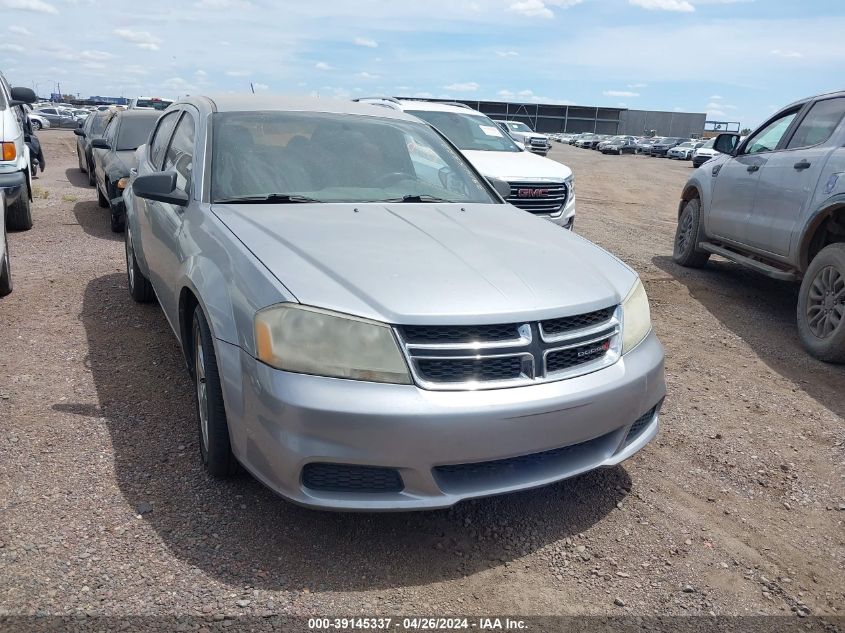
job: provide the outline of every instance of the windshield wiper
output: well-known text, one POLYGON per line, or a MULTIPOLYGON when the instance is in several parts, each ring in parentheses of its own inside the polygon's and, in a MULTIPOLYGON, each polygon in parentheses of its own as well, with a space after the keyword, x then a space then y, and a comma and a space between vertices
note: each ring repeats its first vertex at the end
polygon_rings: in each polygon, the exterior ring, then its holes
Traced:
POLYGON ((244 196, 218 199, 214 201, 215 203, 260 204, 264 203, 277 204, 318 203, 323 201, 301 195, 291 194, 272 193, 272 194, 249 196, 244 196))
POLYGON ((409 194, 402 197, 373 201, 375 202, 398 203, 419 203, 432 202, 455 203, 455 201, 423 194, 409 194))

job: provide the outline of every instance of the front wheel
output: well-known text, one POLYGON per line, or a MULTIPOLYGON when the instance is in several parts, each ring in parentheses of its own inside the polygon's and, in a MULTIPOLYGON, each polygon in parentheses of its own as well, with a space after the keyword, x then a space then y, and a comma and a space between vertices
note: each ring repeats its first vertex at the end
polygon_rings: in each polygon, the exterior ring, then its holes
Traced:
POLYGON ((810 354, 823 361, 835 363, 845 363, 845 243, 834 243, 822 249, 811 262, 803 278, 799 293, 797 312, 798 331, 803 344, 810 354))
POLYGON ((0 260, 0 296, 4 296, 10 294, 13 288, 10 266, 10 256, 8 244, 8 238, 4 234, 4 241, 5 245, 4 256, 2 260, 0 260))
POLYGON ((193 365, 199 428, 200 453, 205 468, 213 477, 226 477, 236 473, 237 463, 232 453, 227 418, 224 405, 221 385, 211 331, 201 308, 196 306, 192 322, 192 339, 193 365))
POLYGON ((31 126, 34 131, 39 131, 42 129, 42 125, 39 121, 35 120, 31 120, 33 121, 30 121, 31 126))
POLYGON ((681 266, 695 268, 703 267, 709 259, 709 253, 698 248, 700 225, 700 201, 697 197, 687 202, 679 216, 673 251, 673 260, 681 266))

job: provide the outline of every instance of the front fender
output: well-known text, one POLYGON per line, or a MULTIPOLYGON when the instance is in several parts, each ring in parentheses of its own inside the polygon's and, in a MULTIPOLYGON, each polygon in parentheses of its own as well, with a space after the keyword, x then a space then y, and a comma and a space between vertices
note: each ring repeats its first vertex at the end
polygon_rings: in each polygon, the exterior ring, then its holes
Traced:
POLYGON ((140 269, 145 276, 149 278, 149 271, 144 252, 142 234, 138 219, 138 213, 141 211, 135 207, 143 202, 136 199, 132 193, 131 186, 124 189, 123 195, 123 199, 127 232, 132 234, 134 255, 140 269))
POLYGON ((799 239, 797 247, 797 266, 803 273, 809 265, 809 257, 814 237, 819 228, 834 212, 845 208, 845 190, 832 195, 816 205, 812 212, 808 214, 800 232, 798 232, 799 239))

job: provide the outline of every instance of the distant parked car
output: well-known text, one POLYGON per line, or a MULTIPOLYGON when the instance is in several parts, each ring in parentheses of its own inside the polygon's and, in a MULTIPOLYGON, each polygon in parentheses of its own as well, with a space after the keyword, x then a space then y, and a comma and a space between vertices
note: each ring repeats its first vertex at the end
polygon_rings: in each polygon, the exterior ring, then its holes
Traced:
POLYGON ((107 110, 105 111, 96 111, 83 122, 83 126, 74 130, 77 137, 76 149, 80 171, 88 175, 88 183, 91 187, 95 185, 94 165, 92 141, 102 136, 108 124, 115 115, 114 111, 107 110))
POLYGON ((601 150, 603 154, 614 154, 621 155, 626 153, 635 154, 638 148, 636 141, 631 137, 627 138, 624 138, 612 140, 604 144, 601 150))
POLYGON ((637 142, 637 153, 644 154, 648 155, 653 144, 654 144, 660 139, 653 137, 649 137, 641 139, 637 142))
POLYGON ((13 287, 11 273, 10 255, 8 245, 8 240, 6 230, 6 222, 5 215, 2 211, 5 207, 5 191, 0 188, 0 296, 8 295, 12 291, 13 287))
MULTIPOLYGON (((704 267, 712 253, 770 277, 789 282, 801 281, 797 304, 798 333, 805 348, 814 356, 828 362, 845 363, 845 174, 845 91, 800 100, 778 111, 742 142, 737 134, 719 134, 714 142, 714 149, 721 153, 693 172, 683 190, 678 209, 678 221, 673 257, 678 264, 688 267, 704 267)), ((759 318, 748 322, 759 328, 767 327, 759 318)), ((772 341, 784 350, 783 341, 772 341)))
POLYGON ((715 137, 705 142, 693 152, 692 159, 693 167, 697 168, 712 158, 719 155, 719 152, 714 149, 715 137))
POLYGON ((665 158, 667 155, 669 150, 689 140, 684 138, 674 137, 664 137, 652 145, 648 154, 653 157, 660 157, 665 158))
POLYGON ((137 97, 130 100, 128 108, 133 110, 137 109, 141 109, 163 111, 173 103, 173 101, 159 97, 137 97))
POLYGON ((526 150, 542 156, 546 156, 551 148, 551 145, 547 136, 533 131, 529 126, 522 122, 518 121, 493 120, 498 124, 504 128, 514 140, 523 144, 526 150))
POLYGON ((58 128, 76 128, 78 125, 77 119, 69 108, 53 107, 46 107, 35 111, 34 114, 42 117, 49 121, 51 127, 58 128))
POLYGON ((114 232, 120 232, 124 230, 125 214, 122 197, 122 190, 132 168, 136 166, 135 150, 146 142, 155 123, 161 114, 156 110, 127 110, 118 113, 110 120, 102 136, 91 141, 94 168, 95 184, 97 190, 99 207, 110 209, 111 227, 114 232))
POLYGON ((50 121, 46 117, 42 116, 35 112, 28 112, 27 117, 33 130, 38 131, 42 129, 49 128, 51 127, 50 121))
POLYGON ((91 113, 89 110, 82 108, 72 109, 72 113, 77 119, 77 121, 83 121, 88 118, 91 113))
POLYGON ((686 160, 691 160, 694 150, 704 145, 704 141, 686 141, 670 149, 667 153, 667 157, 671 159, 686 160))

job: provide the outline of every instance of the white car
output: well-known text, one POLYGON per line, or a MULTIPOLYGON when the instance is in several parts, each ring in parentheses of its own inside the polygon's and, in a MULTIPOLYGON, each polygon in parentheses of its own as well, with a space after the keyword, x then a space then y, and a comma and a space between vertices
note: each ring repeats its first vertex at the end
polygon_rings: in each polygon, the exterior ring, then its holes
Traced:
POLYGON ((571 230, 575 219, 575 202, 574 179, 571 169, 559 162, 539 156, 522 148, 487 116, 463 104, 380 98, 361 98, 354 101, 400 110, 413 115, 431 124, 456 146, 475 168, 486 178, 504 181, 510 186, 510 194, 505 198, 510 204, 571 230))
POLYGON ((704 142, 700 141, 688 141, 674 147, 667 151, 667 157, 671 159, 687 160, 691 160, 696 149, 704 145, 704 142))
POLYGON ((507 131, 514 140, 524 145, 525 149, 545 157, 551 149, 551 143, 546 135, 535 132, 526 124, 520 121, 494 120, 501 128, 507 131))
POLYGON ((35 92, 28 88, 18 87, 12 88, 0 72, 0 146, 3 150, 0 154, 0 190, 4 191, 5 202, 1 211, 5 212, 5 227, 10 230, 29 230, 32 226, 31 203, 31 194, 30 151, 24 139, 26 115, 23 106, 36 100, 35 92))
POLYGON ((44 117, 40 115, 35 112, 31 111, 31 109, 28 105, 25 109, 27 110, 27 117, 33 130, 36 131, 50 127, 50 122, 44 117))
POLYGON ((169 107, 173 102, 172 100, 159 97, 135 97, 130 100, 128 107, 128 109, 143 109, 163 111, 169 107))

